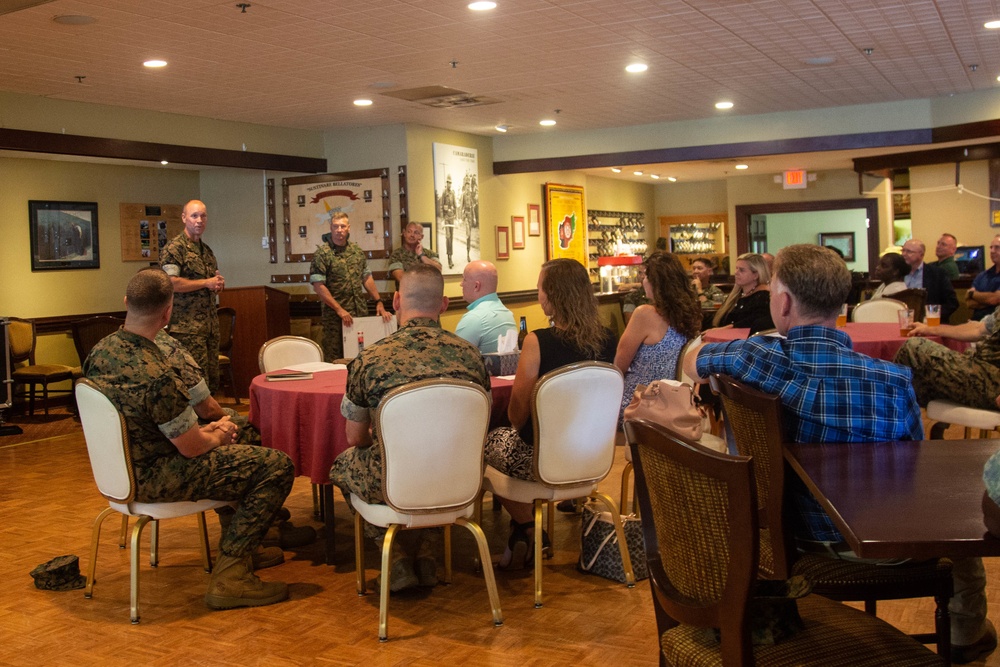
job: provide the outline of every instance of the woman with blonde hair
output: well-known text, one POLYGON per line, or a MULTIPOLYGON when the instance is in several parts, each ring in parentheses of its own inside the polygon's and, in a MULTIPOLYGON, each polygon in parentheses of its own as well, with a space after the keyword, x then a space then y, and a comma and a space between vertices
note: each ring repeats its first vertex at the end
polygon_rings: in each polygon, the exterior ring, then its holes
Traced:
POLYGON ((760 331, 774 328, 769 308, 770 298, 769 287, 770 271, 764 257, 757 253, 744 253, 737 258, 734 276, 735 286, 713 319, 713 326, 722 327, 749 328, 751 335, 760 331))
MULTIPOLYGON (((486 463, 505 474, 519 479, 532 480, 533 429, 531 396, 538 379, 546 373, 563 366, 581 361, 592 360, 613 362, 616 342, 614 333, 603 325, 599 316, 597 300, 586 269, 577 261, 563 258, 549 261, 542 265, 538 280, 538 301, 553 326, 530 332, 524 340, 507 411, 511 426, 494 429, 487 437, 485 452, 486 463)), ((533 505, 499 498, 511 516, 511 532, 506 549, 498 564, 501 569, 528 567, 532 565, 533 505)))
POLYGON ((675 255, 656 251, 645 261, 645 275, 642 286, 650 303, 636 308, 618 344, 614 363, 625 374, 625 387, 619 421, 638 384, 648 384, 654 380, 675 377, 680 351, 687 342, 699 333, 702 318, 701 309, 682 266, 675 255))

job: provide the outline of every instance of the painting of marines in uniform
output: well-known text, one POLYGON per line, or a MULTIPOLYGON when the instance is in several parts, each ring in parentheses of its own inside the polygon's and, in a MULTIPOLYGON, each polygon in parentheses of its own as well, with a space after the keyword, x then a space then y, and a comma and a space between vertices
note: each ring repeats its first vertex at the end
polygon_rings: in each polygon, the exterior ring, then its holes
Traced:
POLYGON ((478 200, 478 153, 476 149, 438 143, 433 143, 433 150, 437 239, 436 247, 442 262, 443 275, 461 275, 467 263, 481 259, 481 241, 478 200))

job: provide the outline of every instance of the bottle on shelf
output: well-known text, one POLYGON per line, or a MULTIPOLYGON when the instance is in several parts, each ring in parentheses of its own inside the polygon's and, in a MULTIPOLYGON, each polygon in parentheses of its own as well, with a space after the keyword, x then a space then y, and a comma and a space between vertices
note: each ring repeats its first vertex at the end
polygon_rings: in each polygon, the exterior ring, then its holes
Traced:
POLYGON ((528 332, 527 330, 526 317, 521 315, 519 323, 518 348, 521 349, 523 344, 523 342, 528 332))

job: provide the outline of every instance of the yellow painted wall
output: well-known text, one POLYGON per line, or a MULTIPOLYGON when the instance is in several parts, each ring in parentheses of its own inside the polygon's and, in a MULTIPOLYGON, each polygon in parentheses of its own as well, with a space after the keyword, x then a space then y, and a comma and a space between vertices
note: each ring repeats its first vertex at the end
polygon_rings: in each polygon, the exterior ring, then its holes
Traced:
POLYGON ((988 196, 989 192, 988 161, 976 161, 961 163, 961 185, 969 191, 961 194, 955 187, 955 166, 951 164, 917 167, 910 169, 911 209, 912 226, 914 238, 921 240, 929 247, 925 256, 926 261, 935 261, 934 246, 941 233, 946 231, 956 235, 960 245, 982 245, 988 248, 991 240, 1000 229, 991 227, 988 196), (920 190, 936 189, 942 187, 948 188, 942 191, 921 193, 920 190))

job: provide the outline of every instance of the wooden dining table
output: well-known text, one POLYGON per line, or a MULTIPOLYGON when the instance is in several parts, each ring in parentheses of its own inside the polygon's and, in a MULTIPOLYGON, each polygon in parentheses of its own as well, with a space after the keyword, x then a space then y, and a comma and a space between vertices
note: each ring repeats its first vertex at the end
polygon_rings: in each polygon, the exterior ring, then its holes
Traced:
POLYGON ((983 467, 989 457, 1000 449, 1000 439, 941 440, 838 444, 787 444, 785 458, 829 516, 855 553, 862 558, 913 558, 1000 556, 1000 539, 988 533, 983 521, 982 500, 985 489, 982 478, 983 467))
MULTIPOLYGON (((290 457, 295 467, 296 476, 305 476, 321 490, 321 512, 326 528, 326 563, 332 563, 333 547, 333 492, 329 477, 329 471, 336 457, 348 448, 346 433, 346 420, 340 412, 340 405, 346 390, 347 373, 344 369, 316 372, 306 379, 270 381, 265 373, 255 376, 250 385, 250 405, 249 420, 260 432, 263 445, 283 451, 290 457)), ((493 407, 491 415, 491 428, 505 422, 513 381, 510 377, 491 377, 493 407)))
MULTIPOLYGON (((849 322, 843 327, 837 328, 850 336, 854 351, 875 358, 891 361, 908 338, 900 335, 898 323, 873 323, 849 322)), ((706 330, 703 335, 703 341, 707 343, 729 342, 735 340, 745 340, 749 335, 749 328, 719 328, 706 330)), ((969 348, 970 343, 951 339, 945 339, 938 336, 932 336, 927 339, 940 343, 953 350, 962 352, 969 348)))

